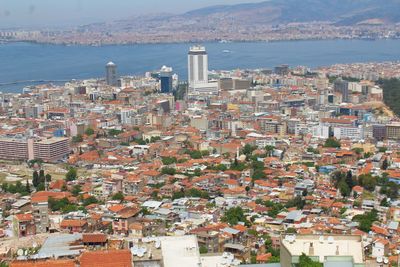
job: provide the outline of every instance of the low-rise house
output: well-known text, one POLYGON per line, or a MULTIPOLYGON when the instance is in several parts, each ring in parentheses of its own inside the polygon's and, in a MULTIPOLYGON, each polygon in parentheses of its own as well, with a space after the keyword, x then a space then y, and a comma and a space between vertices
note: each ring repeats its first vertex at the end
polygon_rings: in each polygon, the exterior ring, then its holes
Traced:
POLYGON ((31 214, 17 214, 13 216, 13 229, 14 235, 18 237, 22 237, 31 236, 36 234, 36 228, 34 218, 35 217, 31 214))

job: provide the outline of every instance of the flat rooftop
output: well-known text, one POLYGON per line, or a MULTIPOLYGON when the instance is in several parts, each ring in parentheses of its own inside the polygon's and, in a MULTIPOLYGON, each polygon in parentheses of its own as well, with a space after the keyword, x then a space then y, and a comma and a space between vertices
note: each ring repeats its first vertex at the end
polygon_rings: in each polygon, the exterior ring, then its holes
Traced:
POLYGON ((164 237, 160 238, 161 240, 162 255, 164 260, 164 267, 174 267, 178 266, 193 267, 198 267, 200 262, 200 255, 196 236, 174 236, 170 237, 164 237))
POLYGON ((319 256, 320 262, 325 262, 325 257, 330 256, 338 257, 343 256, 352 256, 355 263, 363 263, 363 248, 361 236, 353 235, 294 235, 290 237, 290 235, 286 235, 281 238, 282 245, 287 249, 292 256, 299 256, 303 253, 310 256, 315 256, 319 256), (314 254, 310 255, 310 246, 311 242, 314 249, 314 254), (339 252, 337 256, 337 251, 339 252))

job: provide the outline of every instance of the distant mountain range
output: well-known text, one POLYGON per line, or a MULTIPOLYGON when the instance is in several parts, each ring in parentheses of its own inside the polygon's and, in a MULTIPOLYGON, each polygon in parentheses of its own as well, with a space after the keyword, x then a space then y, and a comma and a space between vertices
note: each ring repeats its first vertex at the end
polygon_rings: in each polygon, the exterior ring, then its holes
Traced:
POLYGON ((353 25, 363 23, 396 23, 400 22, 400 0, 271 0, 258 3, 231 5, 225 5, 213 6, 191 11, 177 17, 191 19, 214 19, 217 17, 234 20, 237 22, 248 24, 283 24, 299 22, 328 21, 337 23, 339 25, 353 25))
POLYGON ((151 14, 123 19, 111 22, 94 23, 60 31, 55 31, 50 35, 45 32, 27 37, 16 37, 17 40, 26 40, 44 43, 69 44, 88 44, 93 45, 112 44, 147 43, 194 42, 219 41, 266 41, 324 39, 400 39, 400 0, 270 0, 265 2, 231 5, 221 5, 208 7, 187 12, 183 14, 151 14))

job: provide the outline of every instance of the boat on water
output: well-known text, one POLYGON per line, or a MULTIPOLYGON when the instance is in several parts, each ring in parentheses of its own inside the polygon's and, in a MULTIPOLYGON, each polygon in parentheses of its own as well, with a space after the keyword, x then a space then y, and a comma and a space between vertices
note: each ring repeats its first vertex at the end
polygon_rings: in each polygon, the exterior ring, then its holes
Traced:
POLYGON ((229 50, 224 50, 221 52, 226 53, 231 53, 231 51, 229 50))

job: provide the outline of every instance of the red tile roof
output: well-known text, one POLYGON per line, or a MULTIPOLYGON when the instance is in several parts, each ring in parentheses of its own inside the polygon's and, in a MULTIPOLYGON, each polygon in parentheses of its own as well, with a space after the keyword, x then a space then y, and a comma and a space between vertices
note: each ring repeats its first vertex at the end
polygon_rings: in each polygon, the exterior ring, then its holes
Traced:
POLYGON ((99 234, 93 233, 89 234, 83 234, 83 238, 82 239, 84 243, 105 243, 107 240, 107 236, 105 234, 97 233, 99 234))
POLYGON ((132 258, 131 254, 129 250, 113 250, 111 251, 88 251, 83 253, 80 259, 81 267, 132 267, 132 258))
POLYGON ((15 261, 11 262, 10 267, 75 267, 75 264, 73 260, 48 260, 46 261, 15 261))
POLYGON ((70 220, 63 220, 60 225, 60 226, 64 228, 67 227, 81 227, 87 224, 88 223, 84 220, 76 220, 72 219, 70 220))
POLYGON ((33 215, 31 214, 16 214, 15 217, 20 221, 29 221, 33 220, 33 215))

